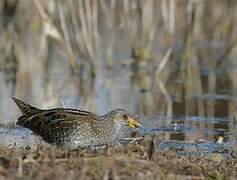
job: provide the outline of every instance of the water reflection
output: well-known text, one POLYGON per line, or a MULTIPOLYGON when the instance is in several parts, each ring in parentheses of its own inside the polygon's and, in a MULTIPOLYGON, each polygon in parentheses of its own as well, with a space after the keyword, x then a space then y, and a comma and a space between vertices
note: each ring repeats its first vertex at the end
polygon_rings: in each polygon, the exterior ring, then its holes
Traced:
MULTIPOLYGON (((84 109, 94 111, 100 114, 103 114, 114 108, 120 107, 139 114, 153 114, 152 116, 140 116, 139 118, 144 127, 139 130, 140 136, 154 134, 161 149, 171 149, 175 147, 178 149, 193 146, 197 148, 202 149, 207 146, 210 152, 216 150, 221 147, 228 148, 235 145, 233 143, 233 138, 234 131, 233 126, 234 122, 233 118, 226 116, 226 103, 221 105, 222 111, 217 110, 216 117, 207 117, 195 115, 187 116, 184 110, 186 104, 182 102, 182 99, 174 99, 174 117, 167 117, 162 111, 162 106, 165 102, 159 103, 155 97, 155 91, 151 91, 152 83, 152 72, 148 73, 143 69, 142 71, 133 71, 131 66, 116 66, 113 70, 107 69, 103 61, 98 66, 97 76, 95 78, 94 83, 85 81, 82 83, 81 79, 74 75, 69 74, 65 78, 66 72, 62 72, 63 66, 62 62, 58 63, 49 71, 50 77, 46 85, 37 92, 38 96, 34 96, 35 88, 29 90, 32 97, 28 96, 28 102, 43 108, 58 107, 62 107, 61 100, 66 107, 84 109), (223 137, 223 143, 215 145, 215 143, 220 136, 223 137), (208 145, 203 143, 199 144, 199 141, 208 141, 208 145), (49 98, 42 104, 42 97, 49 98), (171 124, 167 124, 167 119, 170 119, 171 124), (160 113, 154 116, 154 111, 160 113), (170 141, 167 141, 167 134, 168 136, 170 141)), ((34 136, 32 136, 30 131, 23 128, 9 128, 3 125, 0 129, 1 143, 13 145, 15 144, 22 147, 33 146, 37 143, 34 136)), ((15 122, 19 113, 10 98, 11 94, 6 91, 7 87, 6 83, 2 82, 0 87, 2 92, 1 96, 3 100, 1 105, 2 107, 1 118, 5 124, 11 122, 15 122), (10 113, 8 110, 9 108, 13 110, 10 113)), ((231 99, 229 95, 201 95, 199 96, 187 96, 186 98, 191 99, 194 104, 196 100, 203 99, 218 104, 222 100, 227 101, 227 106, 231 99)), ((43 77, 33 76, 37 80, 31 82, 33 87, 38 81, 43 77)), ((20 85, 16 90, 20 95, 20 85)), ((4 76, 1 72, 0 76, 4 76)))

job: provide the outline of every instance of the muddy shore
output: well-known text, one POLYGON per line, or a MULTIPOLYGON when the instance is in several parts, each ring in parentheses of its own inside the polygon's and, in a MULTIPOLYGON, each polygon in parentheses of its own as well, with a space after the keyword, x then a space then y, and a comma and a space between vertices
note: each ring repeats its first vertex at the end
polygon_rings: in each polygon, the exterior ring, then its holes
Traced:
POLYGON ((120 145, 95 150, 87 149, 70 150, 53 147, 49 147, 39 146, 35 152, 29 149, 22 150, 15 148, 10 149, 2 146, 0 149, 0 179, 85 179, 167 179, 236 179, 237 175, 237 157, 226 158, 224 159, 221 153, 214 153, 210 156, 206 157, 192 157, 178 156, 174 151, 162 152, 149 141, 142 140, 142 141, 124 146, 120 145))

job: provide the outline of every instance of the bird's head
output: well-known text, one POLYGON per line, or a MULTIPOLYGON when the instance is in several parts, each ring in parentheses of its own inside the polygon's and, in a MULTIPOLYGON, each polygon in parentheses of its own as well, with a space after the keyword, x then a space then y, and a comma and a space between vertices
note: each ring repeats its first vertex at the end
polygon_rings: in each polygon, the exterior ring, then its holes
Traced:
POLYGON ((137 128, 142 126, 138 123, 138 122, 136 118, 130 114, 130 113, 123 109, 117 109, 113 110, 106 115, 110 114, 109 115, 115 123, 118 123, 119 125, 123 125, 127 126, 131 128, 137 128))

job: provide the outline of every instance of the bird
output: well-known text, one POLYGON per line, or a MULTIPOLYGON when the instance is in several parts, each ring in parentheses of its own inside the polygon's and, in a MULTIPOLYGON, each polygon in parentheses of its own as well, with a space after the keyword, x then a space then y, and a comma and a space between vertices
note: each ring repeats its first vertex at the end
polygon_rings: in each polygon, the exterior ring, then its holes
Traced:
POLYGON ((140 128, 141 125, 136 118, 127 111, 123 109, 115 109, 106 114, 101 116, 97 114, 90 112, 76 109, 66 108, 40 109, 26 103, 19 99, 12 97, 12 98, 20 110, 22 114, 18 119, 16 123, 18 125, 29 129, 35 134, 39 136, 46 142, 57 147, 61 147, 73 149, 81 147, 97 147, 112 144, 118 140, 120 130, 125 127, 136 128, 140 128))

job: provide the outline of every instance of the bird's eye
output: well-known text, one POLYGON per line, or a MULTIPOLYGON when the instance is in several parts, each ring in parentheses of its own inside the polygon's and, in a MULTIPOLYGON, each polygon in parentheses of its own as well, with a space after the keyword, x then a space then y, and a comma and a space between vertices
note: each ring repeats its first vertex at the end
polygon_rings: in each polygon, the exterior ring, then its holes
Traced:
POLYGON ((128 119, 128 115, 127 114, 123 114, 123 118, 126 119, 128 119))

